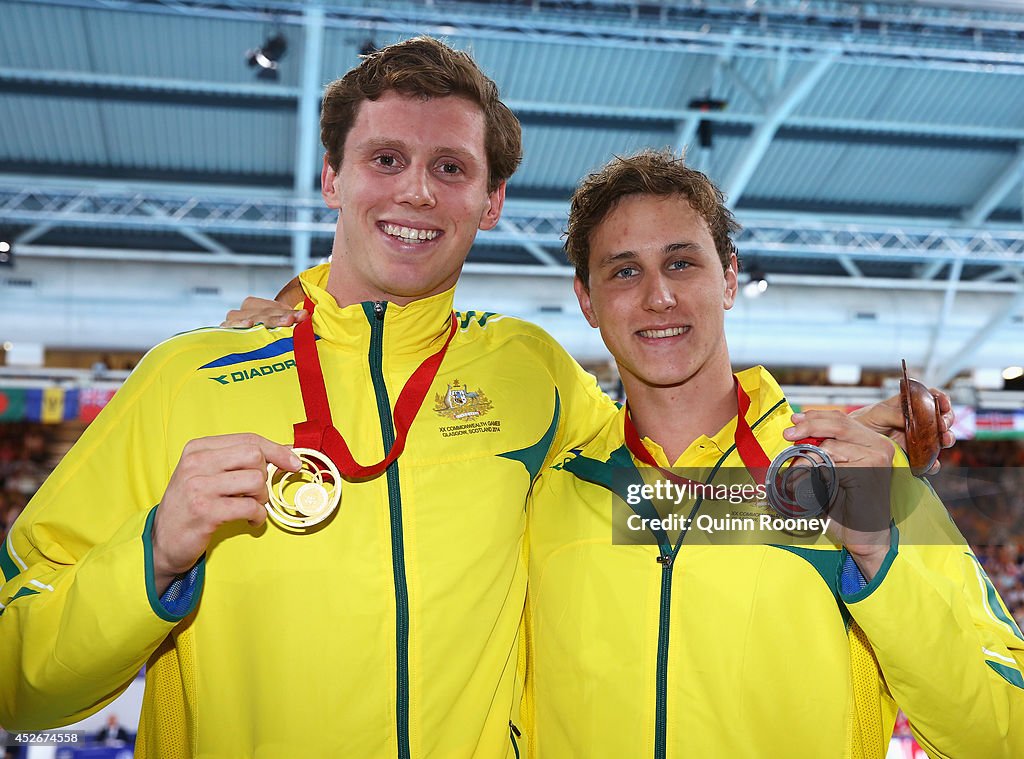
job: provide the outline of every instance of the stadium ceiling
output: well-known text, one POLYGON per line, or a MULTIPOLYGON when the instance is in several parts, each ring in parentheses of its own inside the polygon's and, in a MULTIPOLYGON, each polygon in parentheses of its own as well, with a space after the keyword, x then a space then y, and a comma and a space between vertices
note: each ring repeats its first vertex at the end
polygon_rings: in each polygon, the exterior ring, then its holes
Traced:
POLYGON ((328 253, 335 225, 316 192, 320 167, 317 116, 322 85, 357 63, 359 50, 426 32, 471 50, 523 122, 525 160, 510 184, 502 225, 480 236, 469 261, 478 271, 561 275, 567 272, 560 239, 572 186, 614 153, 670 146, 718 182, 744 228, 737 243, 748 265, 788 283, 943 290, 949 303, 958 290, 1018 293, 1024 288, 1024 13, 1004 9, 1010 3, 861 3, 806 0, 704 0, 698 3, 533 0, 521 2, 308 2, 37 0, 0 2, 0 112, 5 136, 0 147, 0 236, 13 241, 16 255, 302 267, 328 253), (257 80, 244 54, 278 32, 288 41, 276 81, 257 80))

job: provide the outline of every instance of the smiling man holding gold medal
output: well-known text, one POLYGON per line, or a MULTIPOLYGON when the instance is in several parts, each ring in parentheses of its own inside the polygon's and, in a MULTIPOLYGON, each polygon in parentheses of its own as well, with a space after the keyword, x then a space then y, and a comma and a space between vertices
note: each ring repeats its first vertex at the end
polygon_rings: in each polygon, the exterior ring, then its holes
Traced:
POLYGON ((526 497, 538 473, 571 447, 589 441, 616 411, 591 378, 541 329, 515 319, 452 310, 453 289, 477 231, 498 224, 507 180, 520 162, 520 125, 470 58, 430 39, 415 39, 376 52, 326 91, 322 112, 323 198, 339 215, 331 265, 301 275, 308 319, 293 328, 205 329, 172 338, 152 350, 34 498, 0 550, 0 724, 32 730, 72 723, 114 699, 145 663, 147 681, 136 755, 152 757, 410 757, 512 759, 519 705, 515 682, 527 573, 523 545, 526 497))
POLYGON ((144 663, 148 672, 137 754, 152 757, 513 757, 514 682, 526 577, 522 547, 526 496, 536 473, 569 444, 586 439, 614 409, 587 374, 541 329, 514 319, 452 312, 453 289, 477 231, 495 226, 521 152, 519 123, 469 56, 430 39, 416 39, 377 52, 327 89, 322 110, 323 198, 339 215, 332 265, 302 275, 310 319, 296 329, 202 330, 178 336, 153 349, 40 490, 0 552, 5 583, 0 600, 0 724, 23 729, 67 725, 115 698, 144 663), (474 416, 454 421, 434 400, 458 382, 467 404, 483 393, 474 416), (267 500, 277 501, 282 526, 267 520, 267 500), (338 507, 314 525, 335 497, 338 507))

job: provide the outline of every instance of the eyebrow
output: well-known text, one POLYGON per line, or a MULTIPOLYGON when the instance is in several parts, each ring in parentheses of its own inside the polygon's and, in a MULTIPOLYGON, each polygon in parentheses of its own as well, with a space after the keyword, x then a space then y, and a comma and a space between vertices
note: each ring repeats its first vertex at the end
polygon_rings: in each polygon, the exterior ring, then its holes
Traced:
MULTIPOLYGON (((391 149, 401 151, 407 150, 407 145, 402 141, 380 138, 371 138, 357 146, 357 149, 368 152, 381 149, 391 149)), ((477 160, 471 151, 463 148, 447 146, 442 146, 431 150, 436 155, 449 155, 471 163, 477 160)))
MULTIPOLYGON (((626 250, 611 254, 601 259, 598 265, 600 267, 612 266, 622 261, 633 260, 638 258, 636 252, 631 250, 626 250)), ((687 241, 677 241, 665 245, 662 250, 663 256, 682 251, 699 251, 703 249, 698 243, 687 241)))

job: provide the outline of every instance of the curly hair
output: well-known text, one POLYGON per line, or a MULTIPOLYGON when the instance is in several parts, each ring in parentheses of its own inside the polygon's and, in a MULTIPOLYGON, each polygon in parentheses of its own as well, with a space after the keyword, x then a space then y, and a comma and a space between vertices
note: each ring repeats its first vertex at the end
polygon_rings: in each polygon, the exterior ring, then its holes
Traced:
POLYGON ((684 159, 668 150, 646 150, 626 157, 616 156, 597 172, 589 175, 582 181, 572 196, 564 249, 571 264, 575 267, 576 275, 584 285, 589 287, 589 269, 590 237, 622 198, 635 195, 650 195, 662 197, 677 195, 685 197, 693 208, 705 221, 713 239, 724 270, 737 252, 732 236, 742 228, 724 203, 724 196, 706 175, 685 165, 684 159))

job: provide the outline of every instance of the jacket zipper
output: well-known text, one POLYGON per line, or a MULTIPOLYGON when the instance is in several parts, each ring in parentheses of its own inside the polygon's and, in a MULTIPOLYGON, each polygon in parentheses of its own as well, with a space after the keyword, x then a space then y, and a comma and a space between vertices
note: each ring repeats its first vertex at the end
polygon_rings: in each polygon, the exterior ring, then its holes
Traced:
POLYGON ((511 720, 509 722, 510 734, 510 738, 514 751, 515 759, 520 759, 520 754, 517 740, 516 739, 521 736, 521 732, 511 720))
MULTIPOLYGON (((393 567, 396 607, 396 721, 398 748, 398 759, 410 759, 409 728, 409 684, 408 661, 409 625, 408 592, 404 558, 404 544, 398 462, 394 461, 386 470, 390 518, 393 567)), ((369 357, 369 366, 375 394, 382 435, 383 449, 386 454, 391 448, 395 439, 392 412, 382 370, 384 321, 387 301, 372 302, 372 310, 364 303, 364 310, 371 326, 369 357)))
POLYGON ((660 607, 656 678, 656 702, 654 759, 666 759, 667 731, 667 677, 672 583, 673 553, 659 555, 657 561, 662 567, 661 600, 660 607))
MULTIPOLYGON (((667 686, 672 580, 672 572, 675 560, 687 533, 685 528, 681 533, 673 550, 670 546, 664 547, 656 561, 662 565, 662 573, 656 677, 656 702, 654 759, 667 759, 667 686)), ((719 459, 706 481, 710 483, 726 460, 736 447, 734 443, 719 459)), ((754 430, 771 414, 785 402, 784 398, 777 402, 754 422, 751 426, 754 430)), ((698 498, 689 515, 691 523, 703 502, 703 498, 698 498)))

